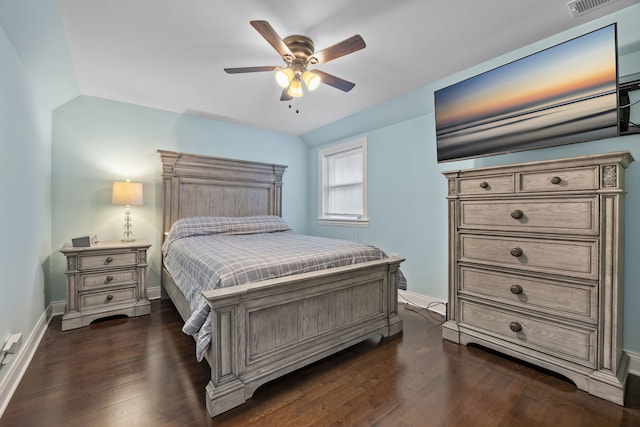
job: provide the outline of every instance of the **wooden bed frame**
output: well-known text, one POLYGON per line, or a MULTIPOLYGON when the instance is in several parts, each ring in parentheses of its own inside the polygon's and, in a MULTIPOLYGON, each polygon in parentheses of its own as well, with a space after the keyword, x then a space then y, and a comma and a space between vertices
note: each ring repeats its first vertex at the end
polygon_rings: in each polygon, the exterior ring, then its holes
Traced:
MULTIPOLYGON (((244 403, 260 385, 374 336, 390 336, 402 332, 402 322, 397 310, 397 270, 403 259, 394 257, 386 259, 263 281, 203 293, 211 307, 212 339, 207 357, 211 370, 211 379, 206 388, 206 406, 211 417, 244 403)), ((159 150, 163 167, 163 233, 168 232, 172 224, 181 217, 201 215, 224 216, 281 215, 282 176, 287 166, 218 158, 159 150)), ((162 267, 162 293, 169 296, 185 321, 191 314, 189 305, 167 271, 162 267)))

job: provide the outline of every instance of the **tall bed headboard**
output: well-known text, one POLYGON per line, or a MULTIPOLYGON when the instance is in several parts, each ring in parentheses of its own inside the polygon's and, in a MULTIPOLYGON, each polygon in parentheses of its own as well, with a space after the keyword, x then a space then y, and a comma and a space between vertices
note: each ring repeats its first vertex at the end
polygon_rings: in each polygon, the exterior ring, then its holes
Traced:
POLYGON ((168 232, 174 222, 180 218, 190 216, 238 216, 271 215, 282 216, 282 176, 287 166, 167 151, 157 150, 161 157, 163 182, 162 188, 163 232, 168 232))

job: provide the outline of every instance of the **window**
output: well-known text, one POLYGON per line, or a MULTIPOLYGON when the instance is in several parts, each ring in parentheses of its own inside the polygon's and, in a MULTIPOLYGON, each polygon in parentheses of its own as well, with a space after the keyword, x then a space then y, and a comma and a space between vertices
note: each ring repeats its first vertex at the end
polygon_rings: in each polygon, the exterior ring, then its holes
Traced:
POLYGON ((330 147, 319 151, 319 223, 331 224, 368 226, 367 199, 367 138, 362 138, 330 147))

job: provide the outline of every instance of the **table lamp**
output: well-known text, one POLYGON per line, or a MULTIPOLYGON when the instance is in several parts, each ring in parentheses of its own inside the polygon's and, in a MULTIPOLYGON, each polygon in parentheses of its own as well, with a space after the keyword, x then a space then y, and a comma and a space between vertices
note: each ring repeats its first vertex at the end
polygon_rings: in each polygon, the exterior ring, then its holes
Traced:
POLYGON ((113 182, 112 204, 117 205, 125 205, 125 212, 124 235, 122 242, 132 242, 136 240, 132 238, 131 223, 131 205, 143 205, 143 190, 142 183, 133 183, 128 180, 125 182, 113 182))

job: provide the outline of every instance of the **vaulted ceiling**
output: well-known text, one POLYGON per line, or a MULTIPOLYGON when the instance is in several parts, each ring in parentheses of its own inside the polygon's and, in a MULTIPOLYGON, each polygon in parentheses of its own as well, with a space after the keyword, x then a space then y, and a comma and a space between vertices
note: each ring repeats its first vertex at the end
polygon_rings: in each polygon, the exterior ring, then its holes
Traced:
POLYGON ((580 17, 573 17, 565 0, 458 0, 336 0, 316 1, 249 0, 227 1, 199 0, 59 0, 63 22, 81 93, 175 112, 195 114, 270 130, 300 135, 470 67, 638 2, 633 0, 614 0, 580 17), (226 67, 284 65, 278 54, 249 24, 249 20, 267 20, 282 38, 296 33, 311 37, 318 51, 359 33, 365 41, 367 48, 316 67, 321 70, 356 83, 355 88, 347 93, 323 84, 317 90, 289 103, 280 101, 281 89, 276 83, 273 72, 229 75, 222 70, 226 67))

